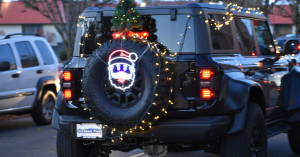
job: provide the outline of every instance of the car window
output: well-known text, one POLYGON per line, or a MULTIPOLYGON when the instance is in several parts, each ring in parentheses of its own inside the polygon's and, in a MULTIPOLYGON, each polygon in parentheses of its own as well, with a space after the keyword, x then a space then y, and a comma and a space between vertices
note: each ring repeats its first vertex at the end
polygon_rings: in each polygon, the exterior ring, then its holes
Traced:
POLYGON ((52 55, 51 54, 51 53, 46 44, 42 41, 35 41, 35 43, 42 57, 44 64, 45 65, 47 65, 54 64, 54 60, 52 55))
POLYGON ((280 48, 283 48, 284 43, 288 40, 277 40, 276 42, 279 47, 280 45, 280 48))
POLYGON ((288 41, 285 46, 285 54, 298 54, 299 50, 299 41, 297 40, 290 40, 292 41, 288 41))
POLYGON ((255 20, 253 21, 255 29, 258 42, 259 46, 259 48, 261 55, 272 55, 276 54, 275 46, 274 45, 272 36, 267 25, 266 21, 261 21, 255 20))
POLYGON ((34 51, 30 43, 26 41, 24 42, 16 42, 15 45, 17 49, 19 55, 21 59, 22 67, 24 68, 29 67, 38 66, 38 62, 34 51))
POLYGON ((11 48, 9 44, 3 44, 5 45, 0 45, 0 64, 1 62, 5 62, 5 61, 10 63, 10 70, 16 69, 16 64, 14 56, 11 48))
MULTIPOLYGON (((193 21, 193 17, 189 17, 186 15, 177 15, 177 21, 170 21, 170 15, 143 15, 142 18, 144 22, 142 29, 133 29, 132 32, 141 33, 145 32, 150 35, 146 38, 152 42, 162 43, 163 49, 168 51, 172 53, 185 52, 191 52, 195 53, 195 43, 193 21)), ((111 24, 111 17, 103 17, 102 23, 96 24, 93 18, 86 18, 87 22, 87 28, 82 31, 81 42, 86 44, 81 46, 80 53, 91 54, 99 45, 104 43, 109 40, 113 39, 113 33, 115 33, 111 31, 112 22, 111 24)))
POLYGON ((251 20, 247 19, 235 18, 236 31, 237 35, 237 40, 238 40, 242 55, 247 56, 256 55, 255 50, 255 46, 254 42, 253 33, 252 27, 251 20))
POLYGON ((220 21, 224 21, 223 20, 224 15, 209 14, 210 18, 214 19, 214 22, 211 21, 211 19, 209 23, 210 29, 211 37, 213 49, 219 50, 222 49, 233 49, 233 42, 232 33, 230 25, 224 25, 220 28, 219 29, 214 25, 216 24, 220 21))

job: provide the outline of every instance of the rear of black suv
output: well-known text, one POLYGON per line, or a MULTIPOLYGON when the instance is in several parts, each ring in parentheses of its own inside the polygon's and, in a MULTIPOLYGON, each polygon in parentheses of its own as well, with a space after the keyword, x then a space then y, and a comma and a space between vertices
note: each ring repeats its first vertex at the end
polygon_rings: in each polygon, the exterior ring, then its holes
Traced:
MULTIPOLYGON (((170 6, 137 8, 144 22, 142 29, 133 29, 131 34, 127 34, 111 31, 114 10, 109 8, 88 8, 82 13, 78 27, 75 47, 73 57, 63 72, 61 82, 61 90, 58 94, 52 125, 58 131, 57 146, 58 156, 106 156, 113 150, 117 150, 126 152, 141 147, 148 156, 164 155, 169 151, 201 150, 226 156, 266 156, 267 138, 290 129, 290 124, 294 124, 300 120, 296 115, 299 107, 294 106, 293 116, 287 117, 286 112, 277 107, 268 108, 269 97, 264 94, 266 82, 261 83, 257 81, 264 66, 269 65, 270 61, 255 59, 263 50, 268 49, 271 54, 273 41, 265 48, 260 49, 258 42, 254 41, 254 51, 246 49, 243 41, 247 36, 238 33, 250 29, 245 27, 250 25, 258 29, 254 31, 269 32, 268 28, 259 23, 266 18, 254 12, 248 15, 237 10, 232 13, 224 5, 190 4, 185 6, 170 6), (262 70, 254 74, 253 65, 258 66, 262 70), (256 19, 248 23, 243 18, 256 19), (244 27, 238 28, 240 22, 245 23, 244 27), (233 13, 237 17, 233 20, 233 13), (243 144, 246 140, 251 142, 243 144), (219 24, 222 19, 224 24, 219 24), (241 56, 244 52, 246 57, 241 56), (272 113, 267 112, 274 109, 272 113)), ((280 73, 280 77, 289 72, 283 66, 280 73)), ((279 59, 273 59, 273 64, 279 59)), ((279 86, 276 81, 273 86, 279 86)), ((288 75, 284 79, 291 79, 288 75)))

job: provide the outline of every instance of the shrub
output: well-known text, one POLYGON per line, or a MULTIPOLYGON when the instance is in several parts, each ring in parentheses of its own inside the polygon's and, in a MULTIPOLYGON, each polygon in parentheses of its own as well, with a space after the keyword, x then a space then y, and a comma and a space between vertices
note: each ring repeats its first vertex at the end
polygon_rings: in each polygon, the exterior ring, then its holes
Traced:
POLYGON ((59 58, 62 62, 63 61, 67 60, 67 54, 66 50, 61 50, 59 53, 59 58))

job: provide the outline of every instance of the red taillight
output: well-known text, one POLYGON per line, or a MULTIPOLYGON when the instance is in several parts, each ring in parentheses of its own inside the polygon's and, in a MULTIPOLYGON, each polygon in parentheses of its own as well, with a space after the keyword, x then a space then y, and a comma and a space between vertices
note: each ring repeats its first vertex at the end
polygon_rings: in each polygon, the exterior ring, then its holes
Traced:
POLYGON ((63 76, 64 81, 71 81, 72 78, 71 73, 70 71, 64 71, 62 76, 63 76))
POLYGON ((212 69, 202 69, 200 73, 200 79, 205 80, 210 79, 214 73, 212 69))
POLYGON ((299 51, 300 49, 300 44, 298 47, 299 51))
POLYGON ((114 33, 113 34, 113 38, 117 38, 117 37, 121 36, 121 33, 116 32, 114 33))
POLYGON ((72 97, 72 90, 68 89, 65 89, 63 92, 63 98, 66 99, 71 99, 72 97))
POLYGON ((59 79, 63 78, 62 77, 61 74, 62 70, 59 66, 57 74, 59 75, 59 79))
POLYGON ((144 37, 144 38, 149 36, 149 33, 147 32, 133 32, 139 36, 144 37))
POLYGON ((201 95, 202 99, 212 99, 215 95, 210 89, 204 88, 206 89, 201 89, 201 95))
POLYGON ((132 32, 131 31, 124 33, 114 32, 112 36, 114 37, 112 38, 117 38, 124 35, 124 36, 128 36, 131 37, 133 35, 137 35, 141 37, 144 37, 145 38, 149 36, 149 33, 147 32, 132 32))

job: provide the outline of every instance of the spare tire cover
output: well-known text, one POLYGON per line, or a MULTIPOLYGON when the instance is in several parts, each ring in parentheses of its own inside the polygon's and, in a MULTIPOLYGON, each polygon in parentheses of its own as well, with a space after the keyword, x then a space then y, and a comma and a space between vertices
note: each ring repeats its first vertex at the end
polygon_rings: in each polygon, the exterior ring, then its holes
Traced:
POLYGON ((151 121, 164 113, 163 111, 167 108, 171 87, 171 74, 169 66, 164 58, 154 52, 151 48, 147 49, 148 45, 140 40, 136 40, 134 41, 130 39, 123 40, 119 39, 115 39, 105 43, 93 52, 93 54, 89 57, 83 72, 82 84, 83 94, 87 105, 92 115, 102 123, 119 130, 125 130, 132 128, 138 124, 142 126, 145 121, 151 121))

